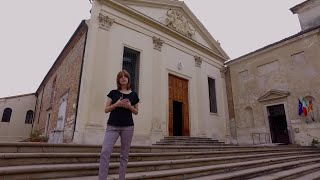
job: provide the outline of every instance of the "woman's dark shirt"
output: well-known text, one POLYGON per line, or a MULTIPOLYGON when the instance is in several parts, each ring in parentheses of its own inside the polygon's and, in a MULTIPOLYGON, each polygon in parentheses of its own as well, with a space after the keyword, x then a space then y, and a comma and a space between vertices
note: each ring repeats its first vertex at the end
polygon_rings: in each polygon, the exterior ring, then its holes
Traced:
MULTIPOLYGON (((115 109, 111 111, 107 124, 113 126, 132 126, 134 125, 133 121, 132 114, 131 110, 128 109, 123 107, 116 107, 115 109)), ((138 95, 134 92, 132 92, 128 94, 124 94, 122 93, 118 90, 111 90, 107 96, 112 99, 112 104, 115 104, 122 96, 122 99, 126 99, 126 97, 130 101, 132 106, 136 105, 140 100, 139 99, 138 95)))

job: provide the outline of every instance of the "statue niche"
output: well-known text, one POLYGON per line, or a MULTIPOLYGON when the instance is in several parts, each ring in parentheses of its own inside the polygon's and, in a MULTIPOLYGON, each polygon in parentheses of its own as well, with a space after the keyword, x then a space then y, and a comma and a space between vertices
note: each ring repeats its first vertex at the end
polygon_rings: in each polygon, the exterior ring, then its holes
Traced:
POLYGON ((180 11, 177 11, 169 9, 166 14, 167 16, 165 19, 164 23, 167 27, 171 28, 188 37, 189 38, 194 39, 195 31, 196 30, 191 29, 190 25, 186 18, 184 17, 180 11))

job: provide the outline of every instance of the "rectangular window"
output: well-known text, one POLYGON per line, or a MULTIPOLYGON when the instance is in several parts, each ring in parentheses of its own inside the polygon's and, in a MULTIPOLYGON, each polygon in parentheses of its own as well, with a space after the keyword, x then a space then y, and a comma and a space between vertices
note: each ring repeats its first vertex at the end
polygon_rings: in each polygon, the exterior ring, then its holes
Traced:
POLYGON ((50 105, 52 105, 55 97, 56 89, 56 81, 57 77, 55 77, 52 84, 51 90, 50 101, 50 105))
POLYGON ((48 136, 49 134, 49 128, 51 116, 51 111, 49 112, 47 112, 46 126, 45 129, 45 135, 48 136))
POLYGON ((216 93, 215 83, 215 79, 213 79, 209 77, 208 76, 208 80, 209 94, 210 110, 211 113, 217 113, 217 108, 216 93))
POLYGON ((126 47, 124 48, 123 59, 123 68, 121 69, 128 71, 131 77, 131 83, 132 91, 134 91, 138 93, 139 87, 139 75, 140 57, 140 52, 134 50, 126 47))

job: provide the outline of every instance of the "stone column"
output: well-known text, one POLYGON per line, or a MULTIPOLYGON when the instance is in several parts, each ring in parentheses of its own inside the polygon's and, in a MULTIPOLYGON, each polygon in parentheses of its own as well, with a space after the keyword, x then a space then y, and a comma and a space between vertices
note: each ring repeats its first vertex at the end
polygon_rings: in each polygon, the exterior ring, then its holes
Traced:
MULTIPOLYGON (((224 106, 225 112, 224 118, 226 130, 225 138, 225 142, 229 144, 232 143, 232 144, 236 144, 235 140, 234 140, 236 135, 234 133, 233 134, 231 129, 233 129, 235 128, 235 124, 234 117, 232 120, 229 113, 229 98, 233 98, 228 96, 227 82, 228 83, 231 83, 231 79, 230 82, 228 80, 228 71, 227 67, 221 67, 220 70, 222 80, 223 90, 223 102, 225 102, 224 106)), ((229 94, 229 96, 231 95, 232 96, 232 94, 229 94)))
POLYGON ((161 83, 163 82, 161 76, 162 72, 161 53, 161 49, 164 42, 164 41, 159 38, 155 37, 153 37, 153 64, 152 68, 153 72, 152 79, 152 119, 151 138, 151 142, 154 143, 158 141, 162 138, 163 138, 163 134, 161 126, 161 122, 165 119, 164 118, 161 106, 163 105, 163 98, 161 95, 161 88, 162 90, 161 83))
POLYGON ((197 89, 197 97, 198 107, 197 105, 198 117, 197 121, 198 123, 198 129, 197 136, 202 137, 206 137, 205 126, 205 119, 203 111, 203 105, 201 100, 202 100, 203 95, 202 90, 204 86, 203 81, 201 77, 202 77, 201 67, 203 59, 202 58, 198 56, 194 56, 195 64, 195 73, 196 77, 195 77, 197 89))
MULTIPOLYGON (((89 114, 89 118, 86 125, 84 141, 86 143, 98 144, 102 143, 104 135, 105 129, 106 120, 104 118, 104 114, 103 110, 105 106, 105 98, 107 93, 105 89, 101 87, 101 83, 105 80, 104 76, 106 71, 108 71, 107 66, 109 68, 107 58, 107 52, 109 44, 109 39, 110 33, 109 31, 115 20, 111 18, 100 13, 98 17, 99 22, 99 26, 97 34, 95 53, 94 62, 94 66, 93 64, 94 69, 92 73, 93 78, 91 82, 91 89, 89 106, 90 110, 89 114)), ((111 82, 108 84, 112 84, 111 82)))
POLYGON ((106 93, 104 87, 101 87, 101 83, 105 77, 100 77, 105 71, 108 66, 106 58, 107 56, 107 51, 109 43, 109 31, 115 20, 100 13, 100 6, 99 1, 95 1, 93 11, 88 25, 89 29, 87 39, 81 83, 77 122, 74 137, 74 142, 83 144, 101 144, 104 132, 105 131, 104 126, 106 122, 104 119, 104 114, 103 110, 105 105, 105 99, 106 93))

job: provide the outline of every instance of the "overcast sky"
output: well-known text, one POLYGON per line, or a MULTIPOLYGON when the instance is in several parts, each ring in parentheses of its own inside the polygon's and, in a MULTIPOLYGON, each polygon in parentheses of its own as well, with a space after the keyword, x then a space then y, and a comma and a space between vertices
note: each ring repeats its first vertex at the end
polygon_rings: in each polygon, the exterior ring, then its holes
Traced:
MULTIPOLYGON (((0 97, 10 96, 29 93, 34 93, 39 86, 44 77, 80 23, 82 19, 89 19, 91 6, 88 0, 14 0, 16 1, 2 0, 0 7, 1 26, 0 31, 0 97)), ((289 9, 305 0, 198 0, 185 0, 185 2, 216 40, 220 42, 222 47, 232 59, 253 51, 257 49, 292 35, 300 31, 299 21, 297 15, 293 15, 289 9)))

